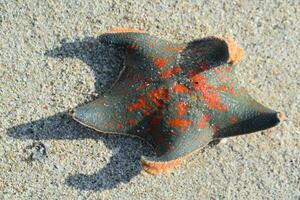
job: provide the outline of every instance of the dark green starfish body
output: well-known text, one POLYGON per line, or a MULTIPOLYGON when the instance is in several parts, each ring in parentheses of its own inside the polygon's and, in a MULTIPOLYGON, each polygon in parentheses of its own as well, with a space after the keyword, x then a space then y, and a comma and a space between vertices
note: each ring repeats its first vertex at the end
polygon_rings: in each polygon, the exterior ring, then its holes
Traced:
POLYGON ((250 133, 275 126, 280 120, 279 113, 265 107, 254 100, 243 90, 238 87, 234 79, 235 65, 229 63, 234 63, 238 48, 231 42, 214 37, 193 41, 187 44, 175 44, 144 33, 134 32, 107 33, 99 37, 101 42, 126 47, 125 66, 119 79, 110 92, 91 103, 75 109, 73 113, 74 119, 87 126, 102 132, 113 133, 121 133, 142 138, 154 147, 157 153, 157 157, 143 157, 141 162, 145 170, 150 173, 156 174, 180 163, 180 161, 192 152, 203 147, 215 139, 250 133))

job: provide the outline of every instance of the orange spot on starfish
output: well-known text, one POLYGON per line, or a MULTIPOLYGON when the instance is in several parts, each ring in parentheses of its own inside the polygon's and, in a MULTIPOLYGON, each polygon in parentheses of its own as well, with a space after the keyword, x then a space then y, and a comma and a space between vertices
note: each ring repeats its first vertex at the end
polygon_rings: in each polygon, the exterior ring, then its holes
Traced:
POLYGON ((222 73, 222 71, 218 68, 214 68, 214 70, 217 76, 220 76, 222 73))
POLYGON ((227 86, 225 85, 220 85, 219 87, 219 91, 224 92, 227 90, 227 86))
POLYGON ((153 90, 152 90, 147 93, 149 94, 147 94, 150 100, 158 107, 160 107, 162 104, 161 100, 162 101, 168 101, 169 99, 169 95, 168 95, 169 93, 167 89, 158 88, 153 90))
POLYGON ((154 48, 156 46, 152 43, 150 43, 149 46, 150 48, 154 48))
POLYGON ((237 94, 235 90, 233 89, 235 88, 230 87, 232 88, 229 88, 228 92, 233 95, 236 96, 238 96, 238 92, 237 94))
POLYGON ((191 83, 192 81, 193 87, 196 91, 201 91, 201 95, 203 99, 206 103, 209 109, 216 109, 220 112, 225 112, 227 111, 227 107, 226 106, 221 104, 217 91, 211 86, 207 84, 205 77, 199 74, 196 75, 190 78, 191 83))
POLYGON ((227 68, 225 68, 225 71, 222 71, 222 70, 218 68, 214 68, 214 71, 218 78, 219 79, 222 81, 228 81, 229 83, 230 79, 228 75, 228 73, 230 72, 230 67, 229 69, 227 68), (229 70, 229 72, 228 72, 227 70, 229 70))
POLYGON ((206 114, 202 116, 202 117, 197 124, 196 127, 201 129, 205 128, 206 124, 210 118, 209 114, 206 114))
POLYGON ((183 85, 178 83, 174 83, 172 87, 172 91, 177 94, 183 94, 181 93, 187 94, 191 93, 190 92, 188 88, 183 85))
POLYGON ((170 61, 174 60, 174 58, 175 57, 172 56, 168 57, 167 61, 169 62, 170 61))
POLYGON ((219 91, 223 92, 227 91, 231 94, 235 96, 239 96, 238 95, 234 89, 235 88, 229 87, 228 87, 225 85, 220 85, 218 89, 219 91))
POLYGON ((118 129, 122 129, 123 127, 123 126, 122 122, 117 122, 117 124, 116 124, 118 129))
POLYGON ((169 119, 167 122, 168 125, 172 127, 176 127, 184 129, 192 123, 192 121, 187 119, 173 118, 175 119, 169 119))
POLYGON ((233 115, 231 115, 231 117, 230 115, 228 119, 230 123, 234 123, 237 122, 237 117, 233 115))
POLYGON ((142 84, 137 87, 136 90, 137 91, 145 89, 149 84, 151 82, 149 78, 147 78, 143 77, 143 79, 142 77, 140 81, 142 81, 142 84))
POLYGON ((139 46, 132 44, 134 45, 127 45, 126 48, 129 49, 137 49, 138 47, 139 46))
POLYGON ((137 120, 136 119, 130 118, 129 120, 128 118, 127 124, 131 126, 135 126, 137 124, 137 120))
POLYGON ((206 82, 206 80, 204 76, 199 74, 197 74, 193 76, 190 79, 191 83, 192 82, 193 87, 196 91, 205 90, 203 89, 209 90, 207 89, 212 89, 212 87, 207 85, 206 82))
POLYGON ((169 78, 173 75, 181 72, 182 71, 180 66, 176 66, 176 67, 171 68, 164 71, 160 74, 161 78, 164 79, 169 78))
POLYGON ((178 115, 184 115, 186 113, 187 109, 187 105, 184 101, 180 101, 176 103, 176 111, 178 115))
POLYGON ((229 73, 231 72, 232 68, 229 66, 226 67, 226 72, 229 73))
POLYGON ((130 112, 140 110, 142 110, 144 115, 149 115, 149 112, 146 111, 151 109, 151 107, 146 104, 146 102, 145 97, 141 96, 139 96, 136 102, 131 104, 127 106, 127 110, 130 112))
POLYGON ((164 57, 160 57, 156 59, 155 58, 154 63, 157 68, 161 68, 165 66, 166 65, 168 61, 163 58, 164 57))
POLYGON ((109 123, 105 123, 104 126, 104 128, 109 129, 110 128, 110 124, 109 123))
POLYGON ((142 84, 136 88, 136 91, 142 90, 146 88, 147 85, 144 83, 142 84))
POLYGON ((219 104, 217 108, 219 112, 227 112, 228 110, 228 109, 227 105, 223 105, 219 104))

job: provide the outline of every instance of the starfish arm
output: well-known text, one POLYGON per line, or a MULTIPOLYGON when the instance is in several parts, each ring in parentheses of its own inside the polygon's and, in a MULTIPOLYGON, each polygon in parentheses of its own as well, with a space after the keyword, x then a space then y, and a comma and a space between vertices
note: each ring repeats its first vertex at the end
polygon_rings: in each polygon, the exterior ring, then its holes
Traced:
POLYGON ((199 73, 208 70, 225 63, 235 63, 242 58, 243 54, 243 50, 230 38, 211 37, 207 37, 202 39, 193 41, 188 43, 184 49, 180 54, 180 58, 179 65, 184 66, 186 73, 199 73))
MULTIPOLYGON (((255 100, 249 95, 244 91, 236 88, 234 94, 229 91, 223 91, 219 93, 220 99, 220 105, 224 106, 225 112, 221 111, 222 112, 216 111, 212 113, 213 119, 212 123, 214 123, 215 127, 215 131, 214 138, 222 138, 240 135, 247 134, 267 129, 276 126, 283 118, 283 114, 275 111, 266 107, 255 100)), ((234 88, 231 84, 227 84, 228 88, 234 88)))
MULTIPOLYGON (((215 138, 222 138, 235 136, 245 134, 251 133, 267 129, 276 126, 279 122, 283 120, 284 116, 283 113, 272 111, 266 111, 262 113, 258 112, 249 111, 242 114, 244 115, 239 115, 239 120, 238 120, 234 123, 231 122, 232 124, 225 127, 220 128, 215 134, 215 138)), ((234 115, 228 117, 230 121, 235 120, 237 115, 232 114, 234 115)))
POLYGON ((164 109, 163 109, 151 118, 150 122, 151 130, 151 134, 156 145, 157 157, 142 157, 141 164, 145 171, 151 174, 159 174, 169 170, 169 169, 177 166, 193 152, 203 147, 213 140, 212 128, 209 125, 208 120, 199 108, 198 105, 193 105, 188 96, 184 95, 175 95, 171 94, 171 99, 164 109), (201 126, 198 125, 198 119, 202 118, 204 119, 201 126))
POLYGON ((140 51, 144 54, 148 54, 161 55, 170 53, 174 52, 178 53, 181 49, 180 44, 171 43, 171 42, 157 37, 147 33, 130 31, 128 32, 121 32, 109 33, 103 34, 99 36, 99 41, 103 43, 116 45, 122 47, 126 47, 127 49, 140 51))
POLYGON ((132 70, 132 73, 141 73, 152 81, 161 81, 162 79, 166 79, 176 74, 180 73, 182 69, 177 63, 178 55, 181 50, 183 45, 179 44, 172 43, 164 39, 160 39, 156 37, 146 33, 134 32, 120 32, 116 33, 110 33, 104 34, 100 36, 100 41, 104 43, 114 44, 118 46, 125 47, 125 66, 131 70, 132 70))
POLYGON ((125 68, 118 81, 109 93, 108 92, 94 101, 78 107, 71 112, 74 119, 84 125, 104 133, 113 133, 124 134, 132 136, 137 136, 145 140, 152 145, 154 145, 152 138, 148 133, 149 125, 149 116, 156 112, 161 100, 166 98, 166 90, 158 87, 156 82, 150 82, 153 80, 132 67, 125 68))
POLYGON ((153 109, 144 97, 143 94, 136 98, 132 98, 132 96, 122 97, 122 94, 118 95, 114 94, 107 94, 94 101, 76 108, 71 112, 72 117, 78 122, 88 127, 100 132, 105 133, 125 135, 134 137, 138 137, 142 139, 152 146, 155 146, 152 136, 148 134, 149 126, 149 115, 151 115, 153 109))
POLYGON ((141 164, 144 170, 150 174, 157 175, 168 171, 173 168, 178 166, 194 152, 202 148, 208 144, 212 140, 211 133, 212 133, 210 129, 204 129, 196 131, 184 132, 180 134, 185 134, 184 136, 180 137, 174 142, 170 142, 167 146, 169 149, 165 153, 158 157, 149 157, 143 156, 141 159, 141 164))
POLYGON ((134 32, 113 32, 111 33, 106 33, 99 36, 99 38, 100 42, 110 44, 118 45, 118 46, 135 48, 138 42, 139 47, 146 45, 144 43, 145 39, 150 36, 148 33, 134 32), (141 42, 142 40, 143 42, 143 43, 141 42))
MULTIPOLYGON (((190 79, 194 87, 182 93, 184 90, 175 89, 176 94, 179 90, 180 95, 174 94, 170 94, 171 98, 166 107, 159 113, 150 120, 152 132, 153 140, 156 145, 156 150, 159 157, 142 157, 141 162, 143 169, 151 174, 159 174, 178 165, 194 151, 203 147, 212 141, 221 138, 250 133, 269 128, 274 126, 279 122, 282 115, 258 103, 245 92, 235 86, 234 82, 222 81, 217 80, 212 77, 212 73, 208 72, 198 79, 190 79)), ((226 65, 219 68, 226 71, 226 65)))
POLYGON ((221 138, 250 133, 266 129, 275 126, 283 118, 281 114, 266 107, 256 101, 247 93, 245 89, 239 87, 235 80, 231 65, 227 64, 218 66, 213 70, 209 70, 189 77, 189 81, 192 86, 192 91, 190 95, 194 97, 195 103, 203 105, 202 109, 205 113, 209 113, 210 121, 214 128, 214 138, 221 138))
POLYGON ((96 100, 84 105, 78 107, 72 111, 72 115, 75 120, 89 127, 104 133, 126 133, 131 128, 136 125, 139 120, 143 117, 139 116, 135 113, 128 113, 125 105, 129 103, 127 98, 121 98, 118 96, 108 94, 101 97, 96 100))

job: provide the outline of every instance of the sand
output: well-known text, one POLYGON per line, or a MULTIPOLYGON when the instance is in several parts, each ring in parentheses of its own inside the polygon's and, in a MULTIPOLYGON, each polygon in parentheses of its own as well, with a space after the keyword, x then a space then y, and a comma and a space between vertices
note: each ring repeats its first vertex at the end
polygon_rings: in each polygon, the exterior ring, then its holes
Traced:
POLYGON ((241 1, 237 0, 225 1, 159 1, 124 1, 120 0, 92 1, 80 1, 0 0, 0 199, 249 199, 300 199, 300 139, 299 110, 300 97, 299 93, 300 77, 299 61, 300 55, 300 6, 299 1, 241 1), (225 142, 196 153, 178 168, 167 174, 159 176, 151 176, 140 169, 139 156, 153 154, 152 149, 140 140, 121 136, 103 135, 79 125, 67 115, 68 110, 93 99, 107 90, 115 79, 122 66, 123 57, 118 49, 105 47, 97 42, 97 36, 107 31, 112 27, 128 27, 141 29, 171 41, 183 42, 198 38, 219 34, 226 34, 233 37, 246 51, 246 58, 238 64, 237 77, 239 84, 245 87, 254 98, 275 110, 282 111, 286 114, 286 120, 276 127, 266 131, 239 137, 230 138, 225 142))

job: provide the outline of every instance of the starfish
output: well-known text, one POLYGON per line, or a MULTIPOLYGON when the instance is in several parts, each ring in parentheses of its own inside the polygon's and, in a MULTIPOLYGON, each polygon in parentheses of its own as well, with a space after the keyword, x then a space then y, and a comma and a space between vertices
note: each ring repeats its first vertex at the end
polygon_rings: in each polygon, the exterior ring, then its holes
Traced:
POLYGON ((154 148, 157 156, 152 157, 142 156, 141 163, 144 170, 151 174, 160 174, 178 165, 195 151, 202 148, 213 141, 228 137, 250 133, 269 128, 278 124, 283 119, 283 113, 276 112, 262 105, 249 96, 246 91, 238 86, 234 78, 235 64, 243 57, 243 51, 231 38, 211 37, 195 40, 185 44, 176 44, 140 31, 129 29, 120 29, 115 31, 99 36, 100 42, 125 48, 125 55, 124 68, 120 74, 118 80, 110 91, 94 101, 73 110, 71 114, 75 120, 84 125, 104 133, 117 133, 142 138, 154 148))

